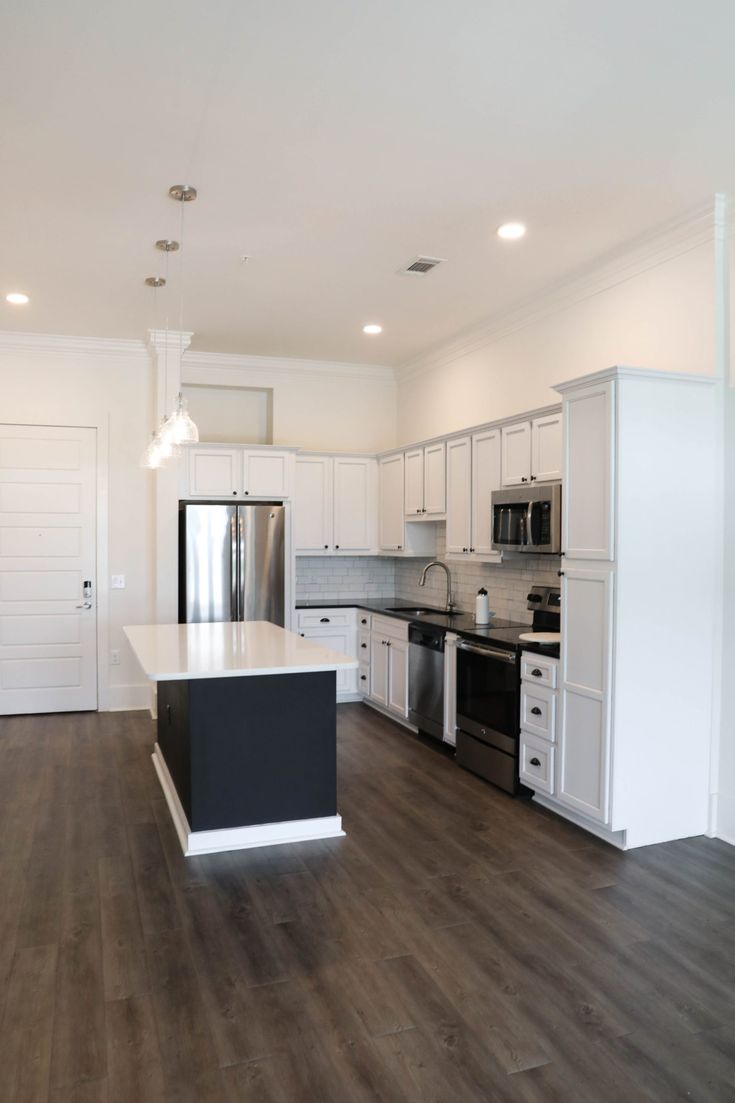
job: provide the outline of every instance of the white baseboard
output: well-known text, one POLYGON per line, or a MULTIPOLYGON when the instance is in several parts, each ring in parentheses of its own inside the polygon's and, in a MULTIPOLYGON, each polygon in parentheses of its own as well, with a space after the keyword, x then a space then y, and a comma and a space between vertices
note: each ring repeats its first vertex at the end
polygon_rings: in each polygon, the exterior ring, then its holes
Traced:
POLYGON ((146 682, 141 684, 123 685, 110 685, 107 694, 108 702, 104 711, 136 711, 149 709, 151 696, 150 683, 146 682))
POLYGON ((350 692, 337 694, 336 700, 338 704, 343 703, 359 702, 359 701, 363 700, 363 694, 356 691, 354 692, 350 692))
POLYGON ((713 833, 717 838, 735 846, 735 798, 721 793, 717 796, 716 813, 716 825, 713 833))
POLYGON ((232 828, 192 832, 159 746, 155 744, 152 758, 184 855, 189 856, 345 836, 340 815, 232 828))
POLYGON ((533 798, 534 802, 551 811, 572 823, 621 850, 627 849, 626 837, 624 831, 613 832, 584 818, 583 816, 576 814, 573 810, 564 808, 555 801, 537 792, 533 798))
POLYGON ((387 709, 363 695, 359 698, 365 704, 387 718, 390 719, 404 727, 413 733, 418 735, 418 729, 406 719, 387 709))

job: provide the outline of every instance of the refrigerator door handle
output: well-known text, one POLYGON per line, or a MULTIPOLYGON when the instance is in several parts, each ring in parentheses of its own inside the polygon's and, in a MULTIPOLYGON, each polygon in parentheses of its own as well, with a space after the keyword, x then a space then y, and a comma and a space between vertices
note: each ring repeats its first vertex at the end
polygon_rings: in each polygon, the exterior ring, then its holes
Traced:
POLYGON ((242 621, 246 619, 245 587, 246 579, 246 568, 245 529, 246 521, 242 508, 238 506, 238 535, 236 544, 238 557, 237 586, 238 603, 237 620, 242 621))
POLYGON ((239 520, 237 510, 233 514, 231 521, 231 584, 230 607, 231 620, 236 622, 239 618, 239 585, 238 556, 239 538, 238 540, 239 520))

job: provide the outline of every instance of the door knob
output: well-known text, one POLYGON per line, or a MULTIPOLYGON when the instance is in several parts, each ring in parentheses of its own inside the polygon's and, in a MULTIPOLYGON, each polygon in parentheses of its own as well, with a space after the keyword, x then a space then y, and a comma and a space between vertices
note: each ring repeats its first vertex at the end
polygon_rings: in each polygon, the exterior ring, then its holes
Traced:
POLYGON ((77 609, 92 609, 92 602, 86 601, 76 606, 77 609))

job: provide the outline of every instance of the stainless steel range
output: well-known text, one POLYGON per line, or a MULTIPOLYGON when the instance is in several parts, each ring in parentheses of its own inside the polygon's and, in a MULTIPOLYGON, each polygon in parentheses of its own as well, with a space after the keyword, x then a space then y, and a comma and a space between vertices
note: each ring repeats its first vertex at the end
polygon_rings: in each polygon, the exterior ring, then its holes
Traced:
MULTIPOLYGON (((520 656, 523 649, 552 651, 519 637, 529 632, 529 626, 517 626, 514 630, 490 628, 483 630, 480 638, 462 639, 457 645, 457 732, 456 759, 459 764, 510 793, 525 791, 518 778, 518 764, 520 725, 520 656)), ((534 586, 528 596, 528 608, 533 611, 532 632, 558 632, 560 620, 560 593, 557 588, 534 586)))

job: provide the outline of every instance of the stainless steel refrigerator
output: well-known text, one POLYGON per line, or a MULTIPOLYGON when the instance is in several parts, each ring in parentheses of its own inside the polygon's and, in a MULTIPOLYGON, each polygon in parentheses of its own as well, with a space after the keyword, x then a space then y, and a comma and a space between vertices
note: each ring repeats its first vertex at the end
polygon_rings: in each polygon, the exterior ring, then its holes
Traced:
POLYGON ((284 507, 279 504, 254 504, 240 505, 183 503, 179 510, 179 623, 266 620, 284 627, 285 600, 284 589, 285 568, 284 507))

